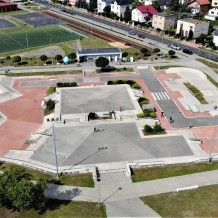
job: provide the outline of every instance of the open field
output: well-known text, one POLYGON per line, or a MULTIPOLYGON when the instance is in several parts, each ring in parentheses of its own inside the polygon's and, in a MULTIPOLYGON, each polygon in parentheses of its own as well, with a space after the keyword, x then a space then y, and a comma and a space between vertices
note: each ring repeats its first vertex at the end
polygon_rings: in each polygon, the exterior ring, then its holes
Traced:
POLYGON ((56 26, 49 26, 51 27, 46 27, 29 30, 25 31, 13 32, 7 34, 2 32, 0 35, 0 42, 1 46, 0 49, 0 53, 2 52, 6 52, 15 50, 19 50, 29 48, 57 43, 70 40, 81 38, 82 37, 73 32, 70 32, 60 27, 56 26))
POLYGON ((80 174, 64 175, 59 178, 59 180, 56 180, 56 176, 54 175, 48 174, 38 171, 23 167, 12 164, 4 163, 3 162, 0 166, 0 170, 2 171, 11 169, 12 168, 17 168, 25 170, 26 173, 30 175, 32 180, 37 180, 41 178, 42 178, 48 182, 48 183, 52 183, 64 185, 68 185, 84 187, 94 187, 94 182, 92 178, 92 175, 87 173, 88 174, 80 174))
POLYGON ((199 189, 187 191, 176 193, 177 192, 163 194, 152 196, 146 197, 142 197, 143 202, 148 205, 158 213, 162 217, 218 217, 218 185, 209 186, 201 187, 199 189))
POLYGON ((47 201, 47 202, 45 211, 41 211, 29 210, 25 212, 19 213, 14 212, 5 208, 0 208, 0 217, 11 218, 17 217, 22 218, 73 218, 73 217, 77 218, 81 217, 81 218, 85 217, 102 218, 106 217, 106 210, 105 205, 98 206, 98 204, 96 203, 90 202, 68 201, 63 201, 51 199, 47 201))
POLYGON ((170 177, 179 176, 196 173, 214 170, 217 170, 218 168, 218 162, 214 162, 209 164, 207 163, 194 164, 182 165, 175 165, 160 167, 149 168, 139 169, 134 169, 133 172, 132 181, 135 182, 139 182, 151 180, 166 178, 170 177))

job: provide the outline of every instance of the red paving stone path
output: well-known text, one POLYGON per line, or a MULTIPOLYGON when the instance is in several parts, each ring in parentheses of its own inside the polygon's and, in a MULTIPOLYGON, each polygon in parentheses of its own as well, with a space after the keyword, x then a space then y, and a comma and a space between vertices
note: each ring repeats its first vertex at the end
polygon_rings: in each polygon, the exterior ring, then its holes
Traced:
POLYGON ((0 104, 0 109, 7 117, 7 121, 0 125, 0 156, 2 156, 12 149, 24 149, 28 146, 24 143, 29 137, 31 133, 36 131, 41 125, 43 121, 43 112, 41 108, 41 103, 48 87, 19 87, 20 81, 29 80, 27 79, 16 79, 12 87, 24 95, 20 97, 9 101, 4 102, 0 104))

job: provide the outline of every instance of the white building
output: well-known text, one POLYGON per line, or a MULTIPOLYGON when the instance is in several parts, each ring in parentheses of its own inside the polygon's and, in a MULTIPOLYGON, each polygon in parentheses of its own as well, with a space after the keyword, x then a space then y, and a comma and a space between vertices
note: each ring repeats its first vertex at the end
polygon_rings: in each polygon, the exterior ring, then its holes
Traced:
POLYGON ((112 1, 113 0, 97 0, 97 12, 99 13, 103 13, 104 12, 104 8, 108 5, 111 5, 112 1))
POLYGON ((209 10, 207 15, 205 15, 205 19, 206 19, 214 21, 218 20, 218 8, 213 8, 209 10))
POLYGON ((153 1, 154 0, 145 0, 144 3, 144 5, 152 5, 153 1))
POLYGON ((141 23, 149 21, 151 21, 154 14, 156 14, 159 12, 151 5, 141 5, 143 6, 138 6, 138 7, 132 10, 132 14, 131 17, 132 21, 140 22, 141 23))
POLYGON ((218 0, 212 0, 211 6, 213 7, 217 7, 218 5, 218 0))
POLYGON ((129 1, 127 0, 115 0, 111 5, 111 12, 112 12, 116 14, 120 17, 121 17, 121 13, 123 17, 124 15, 124 13, 126 9, 126 8, 128 4, 131 10, 131 6, 129 5, 129 1))
POLYGON ((181 19, 177 21, 177 27, 176 34, 181 33, 184 37, 188 37, 191 30, 193 33, 193 38, 197 38, 202 34, 206 35, 208 34, 209 26, 209 20, 208 22, 204 21, 197 20, 195 19, 188 18, 184 19, 181 19))
POLYGON ((213 42, 217 47, 218 45, 218 29, 216 29, 213 34, 213 42))

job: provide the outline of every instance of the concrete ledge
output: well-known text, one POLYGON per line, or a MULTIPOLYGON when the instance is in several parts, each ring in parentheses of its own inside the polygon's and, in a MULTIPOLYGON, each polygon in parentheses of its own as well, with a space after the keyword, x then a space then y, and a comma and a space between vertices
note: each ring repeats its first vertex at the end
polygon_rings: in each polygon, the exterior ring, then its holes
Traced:
POLYGON ((195 186, 184 187, 176 189, 177 192, 183 191, 190 190, 198 189, 200 187, 197 185, 193 185, 195 186))

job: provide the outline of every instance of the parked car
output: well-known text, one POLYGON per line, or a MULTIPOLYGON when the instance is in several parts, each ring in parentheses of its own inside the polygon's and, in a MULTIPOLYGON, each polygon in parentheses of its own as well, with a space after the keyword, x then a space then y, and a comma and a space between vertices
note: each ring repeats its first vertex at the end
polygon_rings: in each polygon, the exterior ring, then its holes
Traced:
POLYGON ((191 55, 194 53, 189 49, 185 48, 184 50, 183 48, 183 53, 185 53, 191 55))
POLYGON ((130 35, 136 35, 136 32, 132 30, 128 32, 130 35))
POLYGON ((143 34, 138 34, 138 37, 144 39, 145 37, 145 35, 143 34))
POLYGON ((168 48, 169 47, 176 50, 181 50, 180 46, 174 43, 170 43, 172 44, 168 44, 168 48))

